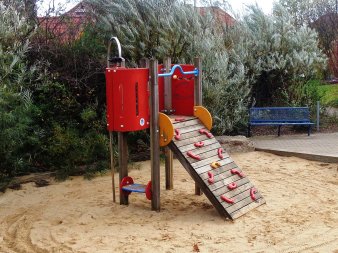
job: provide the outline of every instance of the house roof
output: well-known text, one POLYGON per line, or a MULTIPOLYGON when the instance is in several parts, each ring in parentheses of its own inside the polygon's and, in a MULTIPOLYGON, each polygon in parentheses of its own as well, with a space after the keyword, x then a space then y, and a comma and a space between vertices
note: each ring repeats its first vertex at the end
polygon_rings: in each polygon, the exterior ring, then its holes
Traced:
MULTIPOLYGON (((83 30, 85 25, 91 20, 88 15, 88 10, 90 6, 84 2, 80 2, 75 6, 71 9, 65 13, 59 16, 55 17, 39 17, 40 27, 42 27, 52 35, 62 40, 60 41, 66 42, 75 40, 79 38, 83 30)), ((231 26, 235 24, 236 21, 233 17, 223 10, 221 8, 212 6, 213 7, 199 7, 197 8, 200 14, 201 15, 205 15, 209 12, 221 23, 231 26)))
POLYGON ((220 22, 225 24, 229 26, 233 26, 235 24, 236 20, 229 14, 225 11, 219 7, 212 6, 210 7, 197 7, 197 8, 202 16, 209 12, 220 22))
POLYGON ((87 5, 81 2, 67 12, 59 16, 51 17, 40 17, 38 18, 40 26, 46 31, 47 31, 51 37, 57 38, 63 42, 73 41, 79 38, 83 30, 85 25, 90 21, 90 18, 88 17, 86 9, 87 5))

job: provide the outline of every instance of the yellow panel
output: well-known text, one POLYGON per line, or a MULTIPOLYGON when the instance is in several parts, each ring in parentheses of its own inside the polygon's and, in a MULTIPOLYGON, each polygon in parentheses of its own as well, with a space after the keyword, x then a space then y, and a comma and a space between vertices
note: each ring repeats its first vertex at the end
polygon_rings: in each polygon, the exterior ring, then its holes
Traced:
POLYGON ((194 116, 200 119, 200 120, 205 126, 208 130, 211 130, 212 126, 212 118, 210 113, 205 107, 201 106, 194 106, 194 116))
POLYGON ((170 119, 167 115, 163 113, 159 113, 159 122, 160 140, 160 146, 162 147, 167 145, 172 141, 174 134, 174 128, 172 123, 170 119))

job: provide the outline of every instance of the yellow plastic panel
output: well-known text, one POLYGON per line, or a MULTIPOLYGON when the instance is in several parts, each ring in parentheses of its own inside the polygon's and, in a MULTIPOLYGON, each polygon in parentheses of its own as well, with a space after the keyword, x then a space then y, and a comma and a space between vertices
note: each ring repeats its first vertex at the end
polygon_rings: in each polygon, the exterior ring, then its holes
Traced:
POLYGON ((160 146, 162 147, 167 145, 172 141, 174 134, 174 128, 172 123, 170 119, 167 115, 163 113, 159 113, 159 122, 160 140, 160 146))
POLYGON ((200 120, 205 126, 208 130, 211 130, 212 126, 212 118, 210 113, 205 107, 201 106, 194 106, 194 116, 200 119, 200 120))

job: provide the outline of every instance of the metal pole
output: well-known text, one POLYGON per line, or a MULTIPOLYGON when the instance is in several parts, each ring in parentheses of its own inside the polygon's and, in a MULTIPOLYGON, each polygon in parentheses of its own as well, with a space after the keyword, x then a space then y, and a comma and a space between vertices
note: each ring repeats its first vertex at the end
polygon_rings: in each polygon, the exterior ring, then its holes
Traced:
POLYGON ((115 170, 114 165, 113 148, 113 138, 112 133, 113 132, 109 131, 110 142, 109 146, 110 150, 111 169, 112 183, 113 200, 114 204, 116 202, 115 187, 115 181, 114 176, 115 170))
POLYGON ((316 122, 317 126, 317 132, 319 132, 320 128, 319 126, 320 122, 320 101, 317 101, 317 118, 316 122))

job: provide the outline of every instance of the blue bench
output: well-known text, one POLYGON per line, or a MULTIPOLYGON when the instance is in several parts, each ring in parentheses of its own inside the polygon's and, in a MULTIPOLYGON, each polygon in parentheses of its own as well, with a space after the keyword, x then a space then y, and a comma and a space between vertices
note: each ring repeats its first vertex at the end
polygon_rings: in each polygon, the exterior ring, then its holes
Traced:
POLYGON ((286 125, 303 125, 308 127, 308 137, 311 131, 311 127, 314 123, 310 123, 310 115, 308 107, 254 107, 250 109, 250 117, 248 127, 248 136, 251 137, 251 126, 267 126, 271 125, 274 126, 278 126, 278 136, 280 136, 280 132, 281 126, 286 125))

